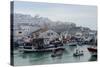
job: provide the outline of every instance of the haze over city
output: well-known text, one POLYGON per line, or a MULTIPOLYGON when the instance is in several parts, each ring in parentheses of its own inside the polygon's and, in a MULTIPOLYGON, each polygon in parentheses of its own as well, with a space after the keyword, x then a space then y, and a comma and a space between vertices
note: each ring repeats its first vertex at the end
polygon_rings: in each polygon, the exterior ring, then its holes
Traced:
POLYGON ((14 13, 28 14, 34 17, 36 14, 37 14, 43 17, 46 17, 52 20, 53 21, 59 21, 68 22, 72 22, 76 24, 78 26, 88 27, 93 30, 97 30, 97 8, 96 6, 92 6, 78 5, 61 4, 59 5, 60 4, 46 3, 40 3, 34 2, 36 3, 28 2, 15 1, 14 4, 14 13))

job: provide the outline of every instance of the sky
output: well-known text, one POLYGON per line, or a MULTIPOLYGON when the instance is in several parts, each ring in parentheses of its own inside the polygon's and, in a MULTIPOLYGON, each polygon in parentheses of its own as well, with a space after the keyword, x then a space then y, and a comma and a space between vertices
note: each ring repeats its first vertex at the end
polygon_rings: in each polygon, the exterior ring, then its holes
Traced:
POLYGON ((52 20, 53 21, 59 21, 68 22, 72 22, 76 24, 78 26, 88 27, 93 30, 97 30, 97 7, 95 6, 79 5, 63 4, 47 3, 32 2, 18 1, 14 1, 14 13, 17 13, 28 14, 34 17, 36 15, 40 15, 42 17, 46 17, 52 20))

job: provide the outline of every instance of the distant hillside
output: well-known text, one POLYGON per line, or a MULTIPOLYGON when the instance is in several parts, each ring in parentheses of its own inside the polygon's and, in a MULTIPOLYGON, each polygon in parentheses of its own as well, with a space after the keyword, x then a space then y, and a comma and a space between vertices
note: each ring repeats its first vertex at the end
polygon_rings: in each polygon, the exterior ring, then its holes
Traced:
MULTIPOLYGON (((87 31, 92 31, 89 28, 85 28, 85 27, 77 27, 75 23, 72 23, 72 22, 62 22, 62 21, 57 21, 55 22, 49 19, 49 18, 46 18, 46 17, 41 17, 39 15, 36 15, 33 17, 31 15, 17 14, 18 13, 14 14, 14 25, 17 25, 17 24, 28 24, 28 25, 39 26, 39 27, 44 27, 44 26, 47 26, 48 27, 48 29, 51 29, 59 33, 64 32, 64 31, 69 31, 69 32, 77 32, 77 31, 81 31, 82 30, 84 31, 85 30, 86 31, 87 30, 87 31), (86 29, 86 30, 85 29, 86 29)), ((15 26, 16 27, 16 26, 15 26)))

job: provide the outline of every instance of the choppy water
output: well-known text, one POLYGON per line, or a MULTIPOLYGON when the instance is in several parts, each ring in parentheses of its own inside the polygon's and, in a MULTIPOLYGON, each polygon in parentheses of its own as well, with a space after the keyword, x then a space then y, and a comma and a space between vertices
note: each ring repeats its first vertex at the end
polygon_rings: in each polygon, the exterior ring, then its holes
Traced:
POLYGON ((92 57, 90 53, 89 53, 87 49, 87 45, 83 46, 81 46, 80 49, 84 51, 84 55, 83 56, 79 56, 77 57, 73 56, 73 54, 75 51, 76 47, 74 46, 66 46, 65 45, 66 49, 61 56, 53 57, 51 57, 52 52, 41 52, 27 53, 21 53, 17 50, 14 51, 14 65, 19 65, 17 66, 22 65, 33 65, 48 64, 60 63, 64 63, 79 62, 84 62, 91 61, 95 61, 98 59, 96 57, 92 57))

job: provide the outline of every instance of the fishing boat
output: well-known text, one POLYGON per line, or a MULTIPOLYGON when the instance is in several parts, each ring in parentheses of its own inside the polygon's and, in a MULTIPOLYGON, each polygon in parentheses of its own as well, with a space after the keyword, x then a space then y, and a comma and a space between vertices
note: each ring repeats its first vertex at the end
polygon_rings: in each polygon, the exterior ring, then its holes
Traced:
POLYGON ((87 48, 89 52, 90 52, 92 56, 97 56, 97 40, 95 40, 94 42, 93 40, 93 45, 91 45, 91 46, 87 48))
POLYGON ((62 47, 58 47, 56 48, 51 48, 39 49, 33 49, 35 48, 30 49, 26 49, 24 48, 25 49, 20 49, 20 51, 27 52, 53 52, 51 51, 56 50, 65 49, 62 47))
POLYGON ((73 56, 77 57, 78 56, 83 56, 84 55, 83 51, 79 45, 78 44, 76 49, 74 54, 73 52, 73 56))
POLYGON ((97 56, 97 47, 89 47, 87 48, 91 55, 93 56, 97 56))
POLYGON ((55 42, 51 44, 45 44, 44 41, 46 39, 42 38, 36 38, 38 39, 33 39, 31 43, 25 43, 22 49, 18 49, 21 51, 26 52, 46 52, 55 50, 64 49, 63 46, 63 44, 59 42, 55 42))
POLYGON ((91 47, 87 48, 89 52, 97 52, 97 48, 95 47, 91 47))
POLYGON ((81 51, 77 49, 75 53, 73 53, 73 56, 83 56, 84 55, 82 49, 81 51))

